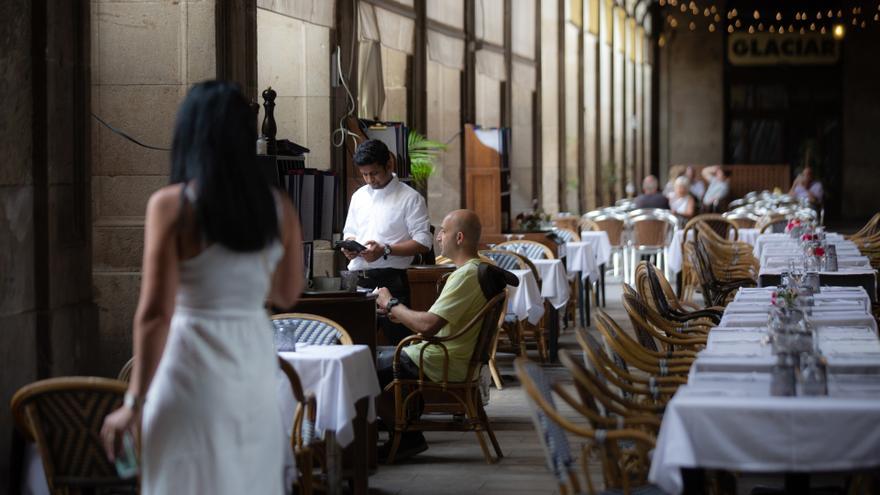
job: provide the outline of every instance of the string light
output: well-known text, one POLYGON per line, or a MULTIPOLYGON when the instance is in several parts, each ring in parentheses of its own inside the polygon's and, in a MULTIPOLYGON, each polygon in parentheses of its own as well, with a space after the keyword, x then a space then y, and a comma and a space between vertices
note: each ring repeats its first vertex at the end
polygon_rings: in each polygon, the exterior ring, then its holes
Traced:
POLYGON ((822 19, 822 15, 821 12, 817 12, 816 17, 817 20, 821 20, 822 19))
POLYGON ((801 16, 799 12, 797 12, 795 16, 795 18, 798 22, 799 21, 801 20, 801 16))
POLYGON ((659 0, 659 5, 662 7, 664 7, 666 3, 666 0, 659 0))
POLYGON ((715 6, 713 4, 710 8, 710 12, 713 14, 716 14, 717 12, 717 10, 715 6))
POLYGON ((694 31, 696 29, 696 25, 692 20, 689 24, 689 29, 690 31, 694 31))
POLYGON ((840 10, 837 11, 837 16, 838 18, 842 18, 842 11, 840 10))
POLYGON ((732 33, 734 32, 734 28, 733 25, 728 25, 727 31, 729 32, 727 33, 732 33))
POLYGON ((874 21, 880 21, 880 14, 875 14, 874 19, 874 21))
POLYGON ((801 35, 805 34, 805 28, 803 27, 801 27, 799 31, 801 35))
POLYGON ((770 34, 771 33, 773 33, 777 32, 775 30, 775 26, 771 25, 769 29, 770 34))
POLYGON ((735 24, 736 28, 740 28, 742 25, 740 20, 738 18, 735 22, 735 24))
POLYGON ((686 12, 687 10, 687 6, 684 4, 682 4, 680 9, 682 13, 686 12))
POLYGON ((816 30, 816 26, 815 23, 811 23, 810 26, 810 31, 814 31, 816 30))
POLYGON ((793 25, 789 25, 788 30, 789 34, 790 33, 794 32, 794 28, 793 25))
POLYGON ((705 8, 703 12, 704 17, 708 17, 710 14, 710 10, 707 8, 705 8))
POLYGON ((753 14, 753 18, 756 20, 760 19, 760 14, 758 10, 755 10, 753 14))
POLYGON ((834 29, 833 34, 834 38, 839 40, 843 38, 845 34, 845 29, 843 25, 844 24, 838 24, 833 27, 835 28, 834 29))
POLYGON ((759 23, 758 26, 758 31, 764 31, 764 27, 763 23, 759 23))
MULTIPOLYGON (((731 12, 731 13, 733 17, 737 17, 738 15, 736 8, 734 8, 731 12)), ((880 10, 880 6, 878 6, 878 10, 880 10)))
POLYGON ((831 10, 830 9, 827 13, 827 17, 829 18, 833 17, 833 11, 831 10))
POLYGON ((716 13, 713 18, 716 23, 721 21, 721 19, 720 15, 716 13))
POLYGON ((716 29, 714 24, 710 24, 708 28, 709 32, 710 32, 714 33, 716 29))
POLYGON ((826 35, 826 28, 823 26, 820 31, 820 33, 824 35, 825 33, 826 35))
POLYGON ((779 12, 777 12, 776 16, 776 20, 779 21, 783 20, 782 19, 782 14, 779 12))
POLYGON ((750 34, 754 34, 755 32, 754 26, 750 25, 748 31, 750 34))
POLYGON ((863 20, 860 25, 860 27, 864 29, 866 26, 866 22, 863 20))

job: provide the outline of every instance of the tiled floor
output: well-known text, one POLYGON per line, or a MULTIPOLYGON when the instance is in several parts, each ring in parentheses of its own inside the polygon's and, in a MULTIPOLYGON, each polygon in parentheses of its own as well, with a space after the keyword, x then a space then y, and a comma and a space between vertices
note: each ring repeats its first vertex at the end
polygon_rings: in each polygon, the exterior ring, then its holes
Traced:
MULTIPOLYGON (((379 469, 370 479, 371 493, 382 494, 535 494, 549 494, 558 493, 556 481, 546 467, 544 453, 534 430, 525 396, 515 377, 512 354, 500 356, 501 371, 505 386, 502 391, 492 388, 490 402, 487 411, 504 454, 500 462, 490 465, 485 462, 473 433, 434 432, 426 434, 430 446, 429 450, 403 463, 390 466, 380 465, 379 469)), ((608 282, 606 312, 625 328, 631 327, 620 302, 620 285, 608 282)), ((560 337, 560 347, 580 354, 579 347, 575 339, 573 329, 569 329, 560 337)), ((558 365, 546 365, 545 370, 555 380, 570 381, 566 370, 558 365)), ((560 407, 566 417, 575 419, 579 416, 570 408, 560 407)), ((591 470, 594 480, 601 480, 600 469, 595 463, 591 470)))

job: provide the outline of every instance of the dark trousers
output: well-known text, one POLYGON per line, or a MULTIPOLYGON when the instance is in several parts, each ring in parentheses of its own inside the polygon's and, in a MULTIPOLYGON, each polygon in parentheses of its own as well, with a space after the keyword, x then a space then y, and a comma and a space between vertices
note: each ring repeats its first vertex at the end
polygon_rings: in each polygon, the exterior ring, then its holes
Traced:
MULTIPOLYGON (((410 307, 410 290, 406 270, 390 268, 364 270, 358 280, 358 286, 369 288, 386 287, 392 296, 398 299, 400 303, 410 307)), ((392 321, 382 315, 378 321, 380 327, 389 343, 395 346, 404 338, 413 333, 403 325, 392 321)))

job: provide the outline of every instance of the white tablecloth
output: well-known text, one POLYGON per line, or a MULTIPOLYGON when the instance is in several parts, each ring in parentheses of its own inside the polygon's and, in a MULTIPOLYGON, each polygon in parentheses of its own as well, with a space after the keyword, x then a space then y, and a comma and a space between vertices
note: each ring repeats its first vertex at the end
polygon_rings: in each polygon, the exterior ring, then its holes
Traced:
MULTIPOLYGON (((756 258, 760 259, 762 253, 765 247, 776 244, 785 244, 797 246, 797 241, 788 234, 780 233, 765 233, 758 236, 754 243, 754 254, 756 258)), ((851 241, 845 241, 841 235, 836 233, 826 233, 826 241, 836 245, 840 245, 845 249, 851 241)))
MULTIPOLYGON (((333 431, 336 435, 337 443, 342 447, 349 445, 354 439, 353 421, 357 415, 355 405, 358 400, 367 397, 377 397, 381 392, 373 358, 368 346, 364 345, 335 345, 327 346, 298 344, 296 352, 282 352, 278 354, 293 366, 299 376, 305 393, 314 393, 317 403, 316 432, 333 431)), ((296 404, 295 403, 286 377, 279 369, 279 402, 284 422, 285 431, 290 432, 296 404)), ((367 420, 371 422, 375 421, 376 415, 374 401, 370 400, 367 420)))
POLYGON ((769 342, 767 326, 770 290, 750 288, 740 290, 724 314, 721 324, 710 331, 706 348, 698 354, 686 386, 681 387, 667 406, 654 452, 649 480, 670 493, 681 493, 682 487, 681 468, 703 468, 764 473, 853 470, 880 466, 880 348, 875 321, 864 305, 868 296, 862 288, 825 288, 817 295, 813 315, 807 318, 816 329, 816 344, 828 362, 828 397, 774 397, 770 395, 770 372, 776 360, 769 342))
POLYGON ((567 269, 569 273, 580 273, 583 278, 589 277, 591 281, 595 281, 599 279, 599 268, 592 247, 592 242, 581 241, 579 242, 570 242, 566 243, 565 248, 567 269))
POLYGON ((570 287, 567 277, 565 267, 560 259, 540 259, 538 260, 531 260, 538 270, 542 281, 541 290, 541 295, 557 309, 565 307, 570 298, 570 287))
POLYGON ((581 231, 581 242, 590 242, 597 265, 609 264, 611 258, 612 248, 606 231, 581 231))
POLYGON ((543 298, 533 274, 531 270, 509 270, 518 277, 520 284, 518 287, 508 286, 508 313, 514 314, 520 320, 527 320, 533 324, 537 324, 544 313, 543 298))

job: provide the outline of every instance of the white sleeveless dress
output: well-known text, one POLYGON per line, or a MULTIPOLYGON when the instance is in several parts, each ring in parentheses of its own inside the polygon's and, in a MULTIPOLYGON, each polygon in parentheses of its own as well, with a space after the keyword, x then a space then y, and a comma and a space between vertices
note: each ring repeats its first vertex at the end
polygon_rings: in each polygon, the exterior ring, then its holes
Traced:
POLYGON ((282 254, 282 245, 276 241, 261 251, 246 253, 235 252, 215 243, 195 257, 182 262, 176 304, 164 353, 148 392, 143 412, 141 473, 143 494, 284 494, 283 464, 286 442, 277 401, 276 371, 278 367, 271 324, 263 307, 275 267, 282 254))

